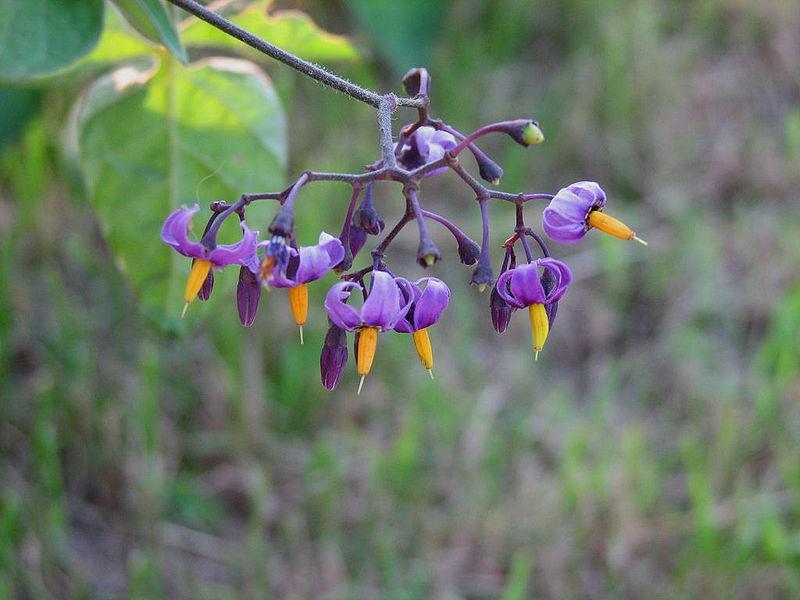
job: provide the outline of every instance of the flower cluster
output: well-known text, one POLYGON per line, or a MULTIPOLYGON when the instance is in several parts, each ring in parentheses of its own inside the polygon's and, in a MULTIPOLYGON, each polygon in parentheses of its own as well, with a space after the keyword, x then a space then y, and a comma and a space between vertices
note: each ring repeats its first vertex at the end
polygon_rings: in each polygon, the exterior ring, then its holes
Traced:
MULTIPOLYGON (((308 285, 333 271, 341 278, 327 292, 324 303, 330 325, 320 353, 321 383, 330 390, 337 386, 348 361, 347 333, 353 333, 356 370, 360 377, 359 394, 372 366, 381 332, 409 333, 422 365, 433 377, 433 352, 429 331, 440 319, 450 303, 451 290, 437 277, 424 277, 414 281, 393 274, 386 262, 387 250, 400 231, 413 221, 420 235, 416 262, 424 268, 433 267, 442 257, 429 232, 428 223, 438 223, 452 234, 461 263, 473 266, 472 282, 481 290, 490 285, 489 314, 495 331, 505 332, 516 309, 528 308, 534 355, 537 359, 554 324, 558 306, 571 284, 572 274, 566 263, 552 257, 544 239, 524 222, 524 208, 534 201, 548 202, 542 213, 542 229, 549 239, 568 245, 578 241, 594 228, 620 238, 642 242, 630 228, 604 212, 607 196, 597 183, 589 181, 574 183, 552 195, 544 193, 512 194, 485 187, 460 164, 459 155, 466 150, 475 158, 481 178, 496 186, 502 176, 502 168, 475 145, 476 140, 490 133, 503 133, 522 146, 541 143, 544 138, 536 120, 520 119, 490 124, 466 137, 442 121, 429 118, 426 101, 417 121, 402 127, 396 141, 382 128, 381 158, 359 174, 305 172, 283 192, 244 195, 232 204, 220 201, 211 204, 211 215, 199 239, 190 239, 192 217, 200 211, 199 206, 179 208, 167 217, 162 229, 162 241, 192 261, 184 292, 185 308, 196 299, 208 300, 214 287, 214 271, 233 265, 240 267, 236 295, 239 318, 244 327, 253 325, 263 287, 287 289, 290 309, 303 343, 303 327, 308 318, 309 298, 308 285), (316 245, 298 247, 294 226, 295 205, 301 188, 314 181, 342 181, 351 185, 352 193, 339 236, 321 232, 316 245), (449 219, 423 208, 419 194, 422 181, 448 171, 455 173, 474 192, 482 222, 480 246, 449 219), (401 183, 406 209, 402 217, 372 250, 367 266, 355 271, 351 267, 370 236, 380 236, 386 227, 373 202, 373 185, 386 181, 401 183), (504 254, 497 280, 493 275, 487 202, 493 198, 515 204, 516 220, 510 236, 502 246, 504 254), (264 239, 244 222, 248 205, 257 200, 276 200, 280 205, 264 239), (236 213, 242 229, 242 239, 231 245, 216 244, 220 224, 236 213)), ((424 69, 412 69, 403 81, 409 94, 417 97, 427 91, 430 79, 424 69)), ((389 127, 394 96, 387 96, 378 111, 389 127)))

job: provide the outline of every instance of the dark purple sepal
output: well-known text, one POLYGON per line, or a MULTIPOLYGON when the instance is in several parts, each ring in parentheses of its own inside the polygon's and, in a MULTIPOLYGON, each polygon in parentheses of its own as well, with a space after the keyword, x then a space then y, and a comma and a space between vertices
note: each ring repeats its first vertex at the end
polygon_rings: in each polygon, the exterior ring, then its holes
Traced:
POLYGON ((375 209, 372 202, 372 186, 370 183, 366 190, 365 197, 353 215, 352 220, 352 225, 362 227, 369 235, 378 235, 383 231, 385 224, 383 220, 375 209))
POLYGON ((477 243, 467 238, 458 240, 458 251, 461 263, 468 266, 476 264, 478 262, 480 254, 480 248, 477 243))
POLYGON ((491 286, 493 283, 493 275, 491 266, 488 262, 479 262, 473 273, 471 280, 471 284, 478 286, 483 291, 484 286, 491 286))
POLYGON ((214 276, 213 271, 209 271, 208 275, 204 281, 204 282, 197 294, 197 298, 202 301, 207 301, 210 297, 213 290, 214 284, 214 276))
POLYGON ((420 240, 417 253, 417 262, 422 268, 427 268, 441 260, 441 254, 434 242, 429 237, 425 237, 420 240))
POLYGON ((257 311, 261 293, 261 286, 256 275, 247 267, 241 266, 237 286, 237 307, 240 321, 245 327, 249 327, 253 324, 257 311))
POLYGON ((509 325, 514 308, 501 298, 496 286, 492 290, 490 297, 490 310, 493 327, 498 333, 503 333, 509 325))
POLYGON ((367 232, 362 228, 358 226, 351 226, 350 229, 348 243, 349 249, 353 258, 358 254, 365 244, 367 239, 367 232))
POLYGON ((340 274, 347 271, 351 268, 354 261, 354 257, 350 248, 349 242, 344 244, 344 249, 345 251, 344 256, 340 262, 333 267, 334 271, 340 274))
POLYGON ((428 72, 425 68, 411 68, 404 76, 402 80, 403 87, 408 95, 413 97, 420 93, 421 91, 426 94, 430 94, 430 76, 428 72))
POLYGON ((504 173, 503 169, 494 161, 483 153, 474 153, 475 158, 479 169, 479 173, 482 179, 496 185, 501 179, 504 173))
POLYGON ((346 331, 332 324, 326 334, 320 357, 320 365, 321 379, 322 383, 326 389, 332 390, 337 386, 348 360, 348 352, 346 344, 346 331))
POLYGON ((281 208, 273 220, 268 229, 269 233, 275 236, 280 236, 286 238, 290 238, 293 231, 294 218, 293 213, 293 209, 284 204, 281 208))

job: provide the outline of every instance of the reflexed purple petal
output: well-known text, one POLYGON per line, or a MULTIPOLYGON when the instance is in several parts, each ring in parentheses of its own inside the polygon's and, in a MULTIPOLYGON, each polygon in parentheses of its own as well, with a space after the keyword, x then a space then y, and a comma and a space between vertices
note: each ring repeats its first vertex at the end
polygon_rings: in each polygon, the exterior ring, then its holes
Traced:
POLYGON ((345 303, 352 289, 360 286, 351 282, 338 282, 332 286, 327 295, 324 304, 330 320, 340 328, 351 331, 359 327, 362 323, 360 314, 356 309, 345 303))
POLYGON ((426 286, 414 304, 414 327, 416 331, 430 326, 436 323, 439 319, 441 315, 448 306, 450 298, 450 291, 447 285, 439 279, 432 277, 428 278, 422 278, 415 283, 418 289, 425 282, 426 286))
POLYGON ((253 324, 257 311, 261 293, 261 288, 257 277, 247 266, 241 266, 237 286, 237 307, 240 321, 245 327, 249 327, 253 324))
POLYGON ((526 306, 536 303, 545 304, 546 302, 545 294, 541 283, 536 262, 517 266, 512 272, 513 273, 510 283, 510 289, 511 293, 518 302, 526 306))
POLYGON ((389 328, 395 328, 399 331, 395 326, 402 321, 406 322, 411 329, 410 334, 414 330, 411 324, 411 319, 410 314, 413 309, 414 301, 420 296, 420 291, 418 287, 402 277, 397 277, 394 282, 398 285, 400 304, 400 309, 394 320, 389 326, 389 328))
POLYGON ((344 248, 340 240, 324 232, 320 232, 318 245, 299 248, 299 265, 295 277, 296 283, 307 283, 319 279, 341 261, 344 256, 344 248))
POLYGON ((161 233, 161 239, 167 244, 184 256, 196 258, 206 258, 206 248, 198 242, 193 242, 188 239, 188 231, 192 218, 200 209, 199 205, 195 204, 192 208, 182 207, 171 213, 164 222, 161 233))
MULTIPOLYGON (((296 276, 289 276, 287 272, 293 263, 296 268, 299 263, 299 250, 288 245, 286 248, 287 259, 284 268, 274 268, 271 277, 267 283, 269 286, 277 288, 289 288, 294 287, 300 282, 296 280, 296 276)), ((295 275, 297 270, 295 267, 295 275)))
POLYGON ((367 298, 361 310, 361 317, 364 325, 386 329, 390 329, 399 317, 401 292, 391 275, 382 271, 372 271, 372 287, 367 298))
POLYGON ((547 302, 554 302, 560 300, 563 296, 572 280, 572 273, 568 266, 564 263, 556 259, 550 258, 542 258, 537 261, 537 263, 551 273, 555 278, 553 289, 548 291, 546 298, 547 302))
POLYGON ((509 269, 501 274, 498 278, 496 285, 496 288, 500 297, 513 307, 518 308, 524 308, 526 305, 520 302, 513 296, 509 290, 509 282, 515 273, 515 269, 509 269))
POLYGON ((431 136, 429 141, 431 145, 437 145, 445 151, 451 150, 457 146, 457 141, 453 135, 445 131, 438 130, 431 136))
POLYGON ((588 230, 587 218, 590 211, 604 207, 606 200, 606 195, 596 182, 578 182, 560 190, 551 201, 547 208, 543 212, 543 227, 546 234, 553 240, 564 243, 574 243, 583 237, 588 230))
POLYGON ((215 267, 221 267, 232 264, 245 264, 251 260, 256 248, 257 239, 259 232, 250 230, 243 220, 241 226, 243 230, 243 236, 241 240, 235 244, 225 245, 219 245, 209 252, 207 256, 208 260, 211 260, 215 267))

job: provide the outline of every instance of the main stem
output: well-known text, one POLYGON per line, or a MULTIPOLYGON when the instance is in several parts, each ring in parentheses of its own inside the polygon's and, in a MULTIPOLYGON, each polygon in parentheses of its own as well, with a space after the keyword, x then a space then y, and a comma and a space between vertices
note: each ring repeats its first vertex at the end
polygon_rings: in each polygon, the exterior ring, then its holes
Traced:
MULTIPOLYGON (((380 106, 382 95, 346 80, 330 72, 319 66, 304 60, 276 46, 240 27, 219 14, 208 9, 194 0, 167 0, 174 5, 179 7, 264 54, 332 88, 342 92, 353 98, 376 108, 380 106)), ((405 106, 419 109, 424 106, 423 100, 418 98, 396 98, 397 106, 405 106)))

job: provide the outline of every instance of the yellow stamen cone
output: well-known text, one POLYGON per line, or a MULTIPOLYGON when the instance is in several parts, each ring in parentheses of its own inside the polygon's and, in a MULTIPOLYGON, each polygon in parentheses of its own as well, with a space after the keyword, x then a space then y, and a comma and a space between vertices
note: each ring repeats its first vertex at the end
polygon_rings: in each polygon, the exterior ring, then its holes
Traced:
POLYGON ((632 229, 617 219, 597 210, 593 210, 589 215, 587 221, 588 225, 618 238, 626 240, 634 240, 643 242, 635 233, 632 229))
POLYGON ((203 284, 207 277, 212 265, 211 261, 202 259, 196 259, 193 263, 189 276, 187 280, 184 292, 184 300, 187 305, 195 300, 203 284))
POLYGON ((374 327, 364 327, 359 332, 358 346, 356 359, 357 371, 361 378, 357 394, 359 395, 365 378, 369 373, 373 363, 376 350, 378 334, 378 328, 374 327))
POLYGON ((535 359, 538 360, 538 354, 543 348, 549 332, 549 323, 544 304, 535 303, 529 306, 529 313, 531 325, 533 350, 535 354, 535 359))
POLYGON ((424 368, 432 375, 432 370, 434 362, 431 343, 427 328, 424 328, 412 333, 413 340, 420 360, 424 368))
POLYGON ((300 341, 303 345, 303 326, 307 319, 308 311, 308 288, 307 284, 300 284, 289 289, 289 297, 290 305, 294 319, 300 330, 300 341))

